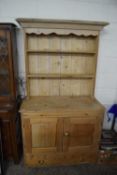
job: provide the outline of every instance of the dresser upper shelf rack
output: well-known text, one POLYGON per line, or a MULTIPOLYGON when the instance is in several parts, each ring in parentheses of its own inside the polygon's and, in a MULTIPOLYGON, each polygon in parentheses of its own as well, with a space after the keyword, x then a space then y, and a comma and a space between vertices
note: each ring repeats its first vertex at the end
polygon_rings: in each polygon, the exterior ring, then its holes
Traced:
POLYGON ((109 23, 105 22, 83 21, 59 20, 54 20, 32 19, 21 18, 16 20, 19 22, 23 28, 24 32, 25 53, 26 71, 27 93, 27 97, 36 96, 72 96, 70 95, 76 96, 80 96, 84 95, 93 96, 95 87, 96 71, 97 60, 98 50, 99 34, 101 29, 109 23))

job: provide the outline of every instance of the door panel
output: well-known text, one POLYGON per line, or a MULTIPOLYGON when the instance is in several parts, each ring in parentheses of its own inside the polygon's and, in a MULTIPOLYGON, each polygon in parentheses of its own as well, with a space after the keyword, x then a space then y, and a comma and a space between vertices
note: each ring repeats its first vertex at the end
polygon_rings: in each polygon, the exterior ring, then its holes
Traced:
POLYGON ((83 146, 90 145, 93 143, 93 134, 91 133, 94 133, 94 125, 92 124, 75 124, 73 122, 70 128, 70 146, 77 146, 75 145, 79 146, 83 146))
POLYGON ((95 143, 95 140, 97 136, 96 135, 96 119, 95 117, 87 118, 73 118, 75 117, 71 118, 64 119, 64 145, 63 143, 64 150, 69 151, 67 150, 77 149, 81 147, 93 147, 95 143))
POLYGON ((58 128, 60 131, 61 124, 61 123, 60 119, 56 118, 38 118, 38 117, 34 119, 24 119, 24 131, 25 143, 26 151, 30 153, 33 152, 31 153, 49 152, 56 152, 58 149, 61 150, 62 145, 61 143, 62 137, 60 137, 60 132, 59 133, 58 128), (29 131, 26 130, 28 129, 29 131))
POLYGON ((54 147, 56 143, 56 121, 51 121, 53 122, 46 121, 48 122, 40 122, 33 124, 32 125, 32 147, 34 148, 36 147, 41 148, 54 147))

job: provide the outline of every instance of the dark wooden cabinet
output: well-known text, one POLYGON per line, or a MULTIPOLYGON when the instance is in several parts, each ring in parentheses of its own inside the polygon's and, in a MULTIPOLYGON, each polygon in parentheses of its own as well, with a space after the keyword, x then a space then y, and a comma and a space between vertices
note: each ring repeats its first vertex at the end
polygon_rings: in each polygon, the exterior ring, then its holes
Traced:
POLYGON ((1 126, 1 130, 3 141, 3 152, 5 155, 6 159, 14 158, 12 159, 16 162, 18 162, 21 154, 20 152, 21 150, 21 136, 20 121, 20 117, 18 112, 19 104, 20 106, 20 101, 18 97, 17 76, 17 63, 16 42, 16 26, 13 24, 7 24, 4 23, 0 24, 0 114, 1 126))

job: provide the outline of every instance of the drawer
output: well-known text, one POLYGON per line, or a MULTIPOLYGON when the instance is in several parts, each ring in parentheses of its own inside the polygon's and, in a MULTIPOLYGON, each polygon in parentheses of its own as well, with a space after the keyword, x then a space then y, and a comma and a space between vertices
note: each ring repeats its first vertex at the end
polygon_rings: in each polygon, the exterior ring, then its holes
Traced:
POLYGON ((96 150, 94 151, 89 152, 84 151, 83 153, 83 151, 67 153, 58 153, 52 154, 54 153, 50 153, 44 154, 46 153, 38 154, 26 154, 25 157, 25 163, 29 166, 33 167, 38 166, 59 165, 75 165, 81 163, 96 163, 97 161, 97 152, 96 150))

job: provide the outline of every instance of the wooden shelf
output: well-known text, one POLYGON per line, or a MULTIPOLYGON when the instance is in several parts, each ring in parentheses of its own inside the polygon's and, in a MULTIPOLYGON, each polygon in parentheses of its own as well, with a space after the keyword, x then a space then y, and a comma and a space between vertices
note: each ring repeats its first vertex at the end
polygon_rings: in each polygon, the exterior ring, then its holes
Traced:
POLYGON ((39 79, 43 78, 48 79, 48 78, 52 79, 59 78, 66 78, 64 79, 68 78, 71 78, 78 79, 76 78, 81 79, 93 79, 94 77, 94 75, 92 74, 87 75, 89 74, 57 74, 49 73, 47 74, 28 74, 27 77, 30 78, 41 78, 39 79))
POLYGON ((64 51, 58 50, 54 51, 53 49, 53 51, 45 50, 27 50, 26 52, 30 54, 95 54, 96 52, 97 51, 92 52, 88 51, 90 52, 86 51, 64 51))

